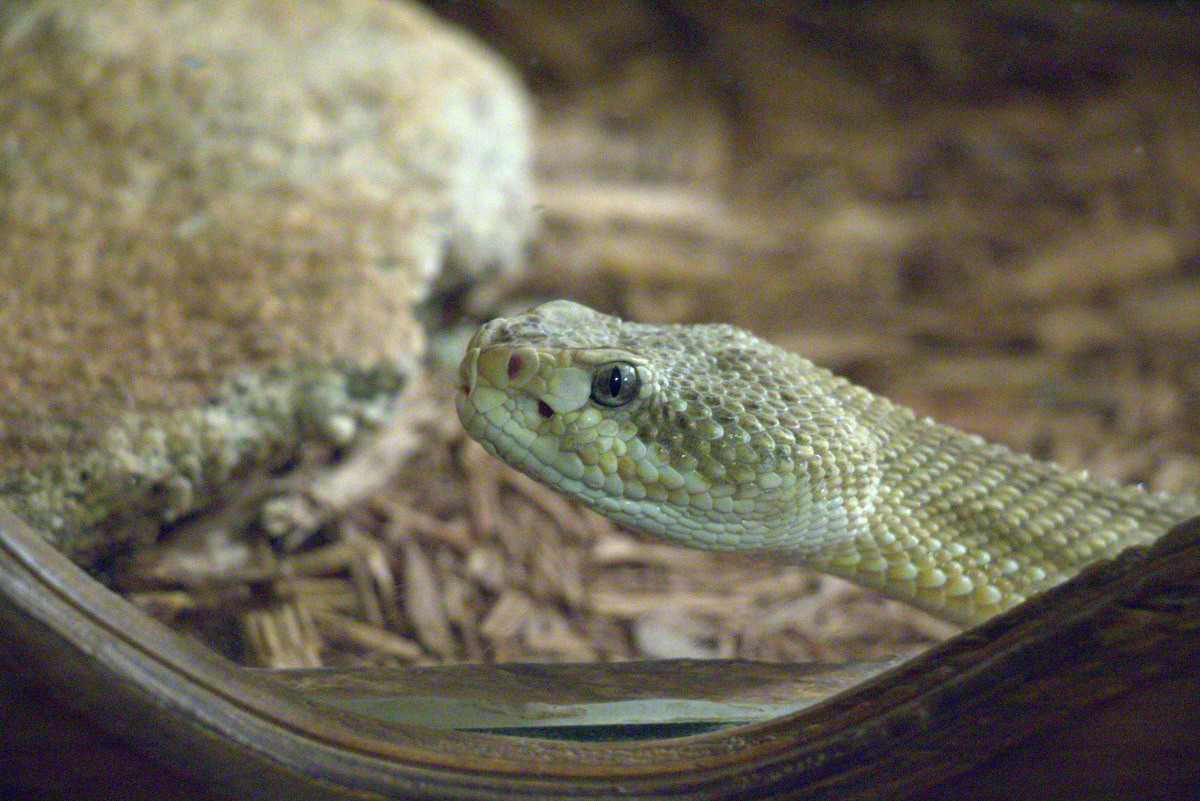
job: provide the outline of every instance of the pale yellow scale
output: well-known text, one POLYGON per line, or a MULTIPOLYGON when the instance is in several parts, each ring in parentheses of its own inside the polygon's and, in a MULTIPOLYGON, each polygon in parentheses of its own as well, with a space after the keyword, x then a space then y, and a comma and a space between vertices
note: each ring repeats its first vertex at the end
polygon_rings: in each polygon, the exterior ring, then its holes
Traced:
POLYGON ((492 321, 476 333, 462 365, 458 410, 466 430, 493 454, 551 487, 576 497, 619 523, 701 547, 734 551, 787 552, 806 565, 873 587, 959 623, 979 622, 1058 582, 1094 561, 1156 538, 1174 523, 1200 512, 1195 499, 1152 494, 1138 487, 1123 487, 1024 456, 916 415, 740 329, 721 325, 663 326, 629 323, 567 301, 554 301, 523 315, 492 321))

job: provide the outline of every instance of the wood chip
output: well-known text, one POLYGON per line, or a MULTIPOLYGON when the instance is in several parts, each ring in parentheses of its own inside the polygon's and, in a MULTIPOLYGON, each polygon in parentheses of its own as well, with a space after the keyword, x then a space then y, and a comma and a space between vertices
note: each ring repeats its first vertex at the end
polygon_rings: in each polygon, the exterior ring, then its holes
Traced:
POLYGON ((402 563, 404 610, 421 643, 448 662, 457 659, 459 649, 451 631, 442 599, 442 593, 437 576, 424 553, 412 539, 399 544, 402 563))
POLYGON ((526 594, 507 589, 484 619, 480 627, 480 634, 489 644, 497 661, 511 661, 519 654, 531 654, 544 660, 561 661, 595 661, 597 653, 585 640, 576 633, 562 616, 543 606, 537 604, 526 594))
POLYGON ((327 640, 340 645, 371 652, 376 652, 399 657, 403 662, 412 663, 420 661, 424 653, 420 645, 392 633, 343 615, 330 612, 314 614, 313 618, 317 629, 327 640))
POLYGON ((241 618, 242 629, 256 664, 273 669, 298 669, 319 667, 323 664, 321 656, 323 641, 317 632, 308 609, 303 605, 287 602, 247 612, 241 618))

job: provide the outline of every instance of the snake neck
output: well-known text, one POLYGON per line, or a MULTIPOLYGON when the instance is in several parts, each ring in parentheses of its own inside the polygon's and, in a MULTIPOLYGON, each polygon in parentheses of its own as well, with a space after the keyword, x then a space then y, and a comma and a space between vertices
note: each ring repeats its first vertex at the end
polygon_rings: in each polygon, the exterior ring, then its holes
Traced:
POLYGON ((982 621, 1067 578, 1093 562, 1160 537, 1170 526, 1200 512, 1195 499, 1154 494, 1138 486, 1121 486, 1025 456, 913 414, 878 397, 862 412, 880 435, 880 480, 866 529, 850 545, 812 560, 816 566, 927 610, 944 619, 966 624, 982 621))

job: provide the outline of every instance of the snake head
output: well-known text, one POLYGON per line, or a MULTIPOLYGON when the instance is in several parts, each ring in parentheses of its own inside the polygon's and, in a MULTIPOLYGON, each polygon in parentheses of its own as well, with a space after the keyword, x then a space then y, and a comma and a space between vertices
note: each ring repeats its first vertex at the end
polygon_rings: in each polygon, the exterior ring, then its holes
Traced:
POLYGON ((472 340, 460 369, 461 390, 456 406, 465 429, 491 453, 525 473, 627 525, 704 547, 740 550, 816 550, 864 528, 876 475, 875 442, 846 410, 857 389, 803 360, 733 327, 721 325, 652 325, 626 322, 569 301, 553 301, 520 315, 486 323, 472 340))

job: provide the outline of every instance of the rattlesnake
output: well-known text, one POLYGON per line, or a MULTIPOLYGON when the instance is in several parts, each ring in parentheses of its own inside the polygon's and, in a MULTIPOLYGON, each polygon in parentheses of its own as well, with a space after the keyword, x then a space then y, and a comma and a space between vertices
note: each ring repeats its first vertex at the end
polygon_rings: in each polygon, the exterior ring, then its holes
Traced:
POLYGON ((785 552, 806 565, 866 585, 961 624, 981 621, 1133 544, 1151 542, 1175 523, 1200 512, 1196 499, 1155 494, 1040 461, 936 423, 735 327, 724 325, 654 325, 626 322, 568 301, 553 301, 522 315, 491 321, 474 336, 460 370, 459 415, 467 431, 492 454, 623 524, 699 547, 733 551, 785 552))

